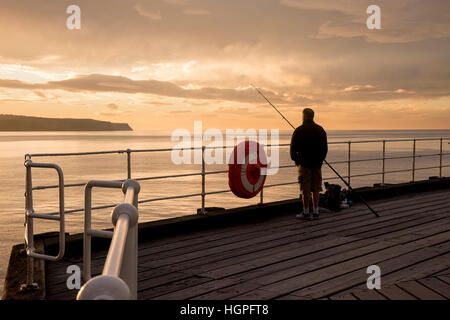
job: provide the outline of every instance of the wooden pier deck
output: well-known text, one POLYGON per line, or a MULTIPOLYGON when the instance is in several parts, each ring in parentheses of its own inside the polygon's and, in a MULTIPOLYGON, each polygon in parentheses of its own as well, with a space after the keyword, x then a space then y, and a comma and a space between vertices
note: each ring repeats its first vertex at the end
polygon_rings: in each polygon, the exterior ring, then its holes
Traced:
MULTIPOLYGON (((361 203, 338 213, 324 213, 319 221, 304 221, 294 219, 294 213, 284 212, 262 221, 232 225, 142 242, 139 247, 138 299, 239 299, 450 299, 450 190, 443 190, 409 195, 370 202, 382 217, 376 219, 361 203), (381 290, 367 290, 366 283, 368 276, 365 269, 374 263, 381 268, 381 290)), ((82 258, 66 258, 60 263, 46 263, 46 299, 72 299, 78 294, 76 290, 69 291, 66 287, 66 267, 74 263, 82 266, 82 258)), ((104 262, 106 252, 96 252, 93 261, 93 273, 100 273, 104 262)))

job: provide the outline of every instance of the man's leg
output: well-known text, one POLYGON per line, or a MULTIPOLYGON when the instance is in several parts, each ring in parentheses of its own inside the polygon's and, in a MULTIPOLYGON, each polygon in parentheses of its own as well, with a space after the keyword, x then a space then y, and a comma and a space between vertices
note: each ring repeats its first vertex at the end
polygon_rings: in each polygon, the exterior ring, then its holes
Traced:
POLYGON ((313 205, 313 218, 318 220, 319 216, 319 201, 320 191, 322 191, 322 178, 321 169, 316 169, 313 171, 312 178, 312 188, 313 197, 312 195, 313 205))
POLYGON ((313 203, 313 207, 314 213, 318 213, 319 207, 319 199, 320 193, 318 192, 314 192, 312 193, 313 197, 312 196, 313 203))
POLYGON ((311 217, 309 211, 309 206, 311 199, 311 171, 307 169, 300 166, 298 166, 298 175, 299 173, 298 179, 303 206, 303 211, 301 214, 297 214, 296 216, 297 218, 301 218, 310 219, 311 217))
POLYGON ((309 215, 310 211, 309 212, 309 207, 311 199, 311 193, 307 192, 303 192, 302 196, 303 208, 303 215, 309 215))

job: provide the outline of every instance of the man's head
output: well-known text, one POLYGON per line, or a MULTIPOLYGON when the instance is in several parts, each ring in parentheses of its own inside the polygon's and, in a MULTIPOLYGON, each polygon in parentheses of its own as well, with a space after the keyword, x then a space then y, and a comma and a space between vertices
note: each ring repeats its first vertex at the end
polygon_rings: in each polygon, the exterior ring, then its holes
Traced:
POLYGON ((303 111, 303 121, 309 122, 313 121, 314 117, 314 112, 313 110, 309 108, 305 108, 303 111))

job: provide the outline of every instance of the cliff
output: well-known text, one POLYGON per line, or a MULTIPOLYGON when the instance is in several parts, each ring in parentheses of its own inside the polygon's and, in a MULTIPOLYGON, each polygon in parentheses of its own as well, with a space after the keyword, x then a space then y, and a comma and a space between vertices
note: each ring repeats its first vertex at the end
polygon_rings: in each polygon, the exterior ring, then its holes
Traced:
POLYGON ((50 118, 33 117, 12 115, 8 115, 0 114, 0 131, 132 131, 133 129, 126 123, 115 123, 104 121, 92 120, 92 119, 50 118))

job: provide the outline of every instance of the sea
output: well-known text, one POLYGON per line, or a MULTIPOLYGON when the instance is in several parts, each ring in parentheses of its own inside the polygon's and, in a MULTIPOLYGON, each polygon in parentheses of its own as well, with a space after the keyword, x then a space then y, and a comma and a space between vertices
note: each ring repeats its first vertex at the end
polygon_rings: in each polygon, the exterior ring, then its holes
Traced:
MULTIPOLYGON (((172 131, 135 131, 131 132, 0 132, 0 291, 2 287, 11 249, 14 244, 23 243, 25 208, 25 175, 24 154, 69 153, 118 150, 169 149, 169 151, 131 153, 132 178, 156 177, 201 172, 201 164, 174 164, 171 149, 180 142, 171 140, 172 131)), ((355 161, 350 165, 351 175, 371 175, 351 178, 352 187, 370 186, 381 181, 383 145, 382 140, 397 140, 386 143, 385 152, 386 157, 400 158, 385 161, 385 171, 407 170, 416 167, 415 179, 420 180, 439 175, 439 169, 420 169, 439 166, 440 138, 450 138, 450 130, 400 130, 372 131, 328 131, 329 151, 327 159, 341 175, 348 176, 349 141, 353 142, 350 147, 351 160, 375 159, 371 161, 355 161), (414 164, 412 160, 404 157, 412 155, 414 143, 408 139, 438 139, 434 141, 426 140, 417 140, 415 147, 417 158, 414 164)), ((127 177, 127 154, 105 154, 99 155, 56 157, 32 157, 33 162, 55 163, 62 168, 66 184, 86 183, 90 180, 121 180, 127 177)), ((296 168, 286 167, 292 164, 287 146, 278 147, 280 169, 276 174, 267 177, 263 194, 264 202, 268 202, 298 197, 298 187, 296 183, 296 168)), ((200 175, 188 177, 142 180, 139 200, 146 200, 200 193, 202 189, 200 175)), ((201 196, 153 201, 140 204, 140 222, 151 221, 193 214, 201 207, 201 196)), ((238 199, 231 192, 206 195, 206 206, 230 208, 256 204, 261 200, 259 196, 252 199, 238 199)), ((57 211, 58 205, 57 189, 34 190, 34 208, 36 213, 45 213, 57 211)), ((108 190, 94 189, 93 206, 121 203, 123 195, 120 190, 108 190)), ((65 190, 65 210, 75 209, 84 207, 84 187, 72 187, 65 190)), ((206 175, 206 192, 229 190, 227 173, 206 175)), ((33 169, 33 186, 57 184, 56 171, 47 169, 33 169)), ((66 214, 66 232, 77 233, 83 231, 83 212, 66 214)), ((99 229, 112 227, 109 208, 93 212, 93 227, 99 229)), ((450 177, 450 140, 443 140, 442 175, 450 177)), ((412 172, 386 173, 385 183, 411 182, 412 172)), ((39 220, 35 222, 35 233, 58 231, 58 222, 39 220)), ((323 166, 323 180, 344 185, 328 167, 323 166)), ((291 131, 279 131, 279 144, 290 144, 291 131)), ((206 171, 227 171, 227 163, 206 165, 206 171)), ((277 153, 268 147, 268 156, 277 153)))

